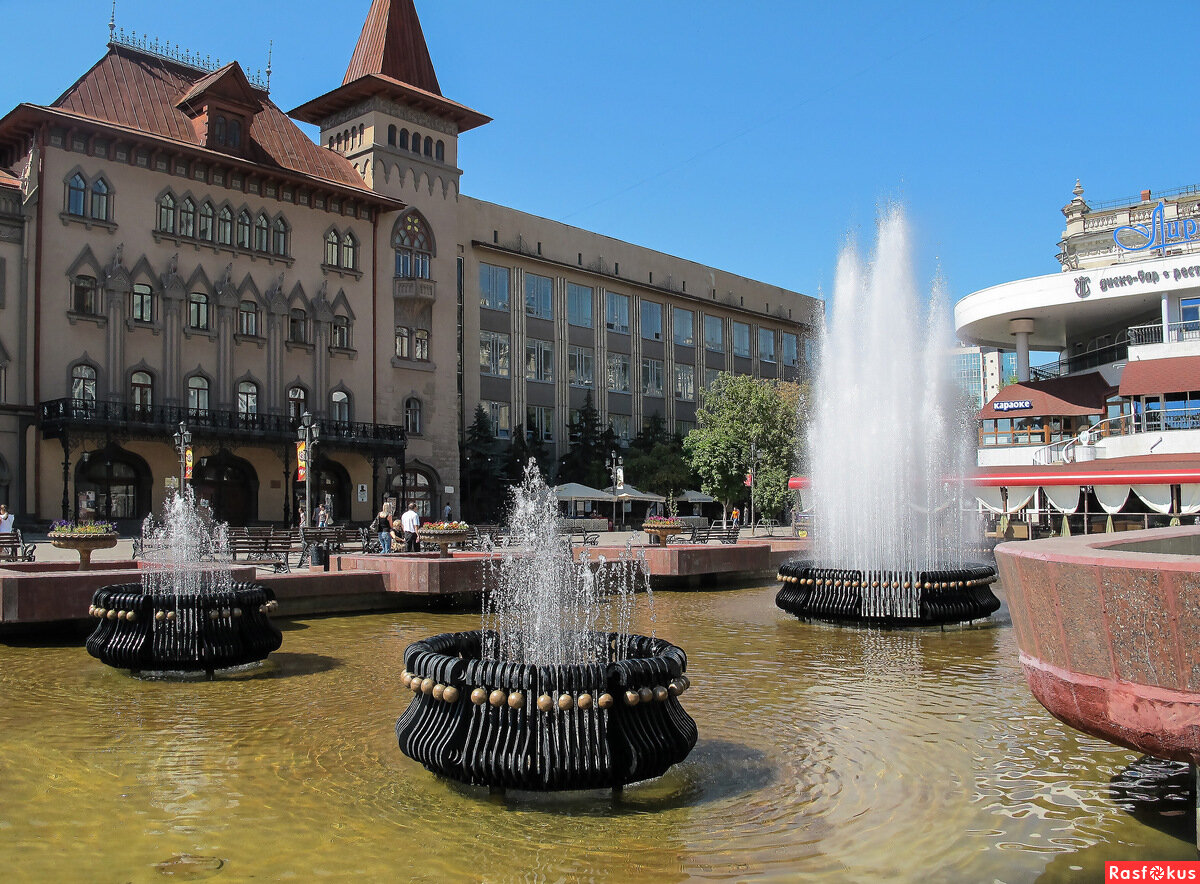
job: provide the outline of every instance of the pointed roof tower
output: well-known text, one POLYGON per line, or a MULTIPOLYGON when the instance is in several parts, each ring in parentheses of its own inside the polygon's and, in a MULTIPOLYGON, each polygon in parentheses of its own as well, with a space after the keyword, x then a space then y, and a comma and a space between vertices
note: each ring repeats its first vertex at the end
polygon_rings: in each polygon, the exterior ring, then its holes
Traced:
POLYGON ((343 81, 343 86, 370 74, 379 74, 441 96, 441 91, 416 12, 413 0, 373 0, 372 4, 343 81))
POLYGON ((341 86, 291 111, 290 116, 302 121, 319 125, 345 109, 376 96, 430 113, 452 123, 460 133, 490 122, 490 118, 442 96, 413 0, 372 0, 372 4, 341 86))

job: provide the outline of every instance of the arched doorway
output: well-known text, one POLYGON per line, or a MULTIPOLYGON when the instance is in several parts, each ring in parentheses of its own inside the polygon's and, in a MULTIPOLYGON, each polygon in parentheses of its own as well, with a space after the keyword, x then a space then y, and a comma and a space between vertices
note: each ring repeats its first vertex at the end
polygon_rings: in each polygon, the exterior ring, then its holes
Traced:
POLYGON ((113 443, 104 448, 84 453, 80 458, 75 471, 75 519, 80 520, 97 519, 116 522, 120 531, 136 530, 151 508, 150 499, 152 476, 150 469, 143 459, 113 443))
POLYGON ((193 470, 192 486, 198 503, 207 502, 216 520, 227 522, 232 526, 244 526, 257 520, 259 483, 255 469, 249 462, 223 449, 215 454, 201 458, 193 470))
POLYGON ((423 519, 439 519, 441 514, 438 508, 439 498, 437 491, 438 486, 436 476, 426 468, 410 466, 404 475, 398 475, 393 478, 392 490, 399 501, 406 492, 407 501, 413 504, 419 516, 423 519), (407 487, 402 487, 403 482, 407 487))
MULTIPOLYGON (((335 522, 345 522, 350 519, 351 501, 351 482, 347 469, 339 462, 321 457, 318 450, 318 467, 313 476, 313 513, 321 503, 325 503, 331 524, 335 522)), ((300 481, 297 473, 293 473, 293 502, 297 520, 304 507, 306 489, 305 483, 300 481)))

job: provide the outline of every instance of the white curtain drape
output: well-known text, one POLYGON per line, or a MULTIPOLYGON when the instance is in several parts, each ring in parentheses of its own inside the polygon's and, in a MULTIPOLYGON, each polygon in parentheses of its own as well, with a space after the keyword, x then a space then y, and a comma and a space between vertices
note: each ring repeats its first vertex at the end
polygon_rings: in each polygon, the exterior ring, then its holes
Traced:
POLYGON ((1131 490, 1153 511, 1162 514, 1170 513, 1172 498, 1170 485, 1134 485, 1131 490))
MULTIPOLYGON (((1008 488, 1008 505, 1007 512, 1011 513, 1020 510, 1029 502, 1036 490, 1036 486, 1016 486, 1008 488)), ((976 489, 976 496, 983 505, 992 512, 999 513, 1004 512, 1001 491, 1000 487, 981 487, 976 489)))
POLYGON ((1125 504, 1130 492, 1130 485, 1096 485, 1093 490, 1101 506, 1105 512, 1111 514, 1119 512, 1125 504))
POLYGON ((1188 515, 1194 514, 1200 511, 1200 485, 1196 484, 1184 484, 1180 486, 1181 490, 1180 500, 1181 506, 1181 514, 1188 515))
POLYGON ((1081 485, 1065 485, 1063 486, 1043 486, 1043 490, 1051 506, 1058 511, 1066 513, 1074 513, 1079 509, 1081 485))

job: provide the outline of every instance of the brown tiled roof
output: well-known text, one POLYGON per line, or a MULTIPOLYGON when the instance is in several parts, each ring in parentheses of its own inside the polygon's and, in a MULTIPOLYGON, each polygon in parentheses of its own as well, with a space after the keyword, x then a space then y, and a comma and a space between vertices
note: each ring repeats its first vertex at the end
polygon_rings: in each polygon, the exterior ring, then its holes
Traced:
MULTIPOLYGON (((125 47, 113 46, 106 55, 50 106, 72 115, 110 123, 125 128, 199 147, 204 146, 187 113, 178 106, 203 81, 214 82, 222 72, 209 73, 125 47)), ((244 158, 262 166, 273 167, 372 193, 345 157, 314 144, 263 92, 256 93, 262 108, 253 116, 249 129, 249 144, 244 158)))
POLYGON ((1119 391, 1121 396, 1137 396, 1184 392, 1200 390, 1200 356, 1188 356, 1158 359, 1129 361, 1124 368, 1120 382, 1119 391))
POLYGON ((1085 374, 1009 385, 983 407, 977 417, 982 420, 1042 416, 1072 416, 1105 414, 1107 400, 1115 391, 1098 371, 1085 374), (1023 403, 1027 401, 1031 406, 1011 409, 995 406, 1009 402, 1023 403))
POLYGON ((380 74, 437 95, 441 92, 420 23, 412 0, 373 0, 372 4, 343 81, 343 86, 365 76, 380 74))
POLYGON ((0 168, 0 187, 12 189, 20 189, 21 185, 20 177, 12 171, 8 169, 0 168))

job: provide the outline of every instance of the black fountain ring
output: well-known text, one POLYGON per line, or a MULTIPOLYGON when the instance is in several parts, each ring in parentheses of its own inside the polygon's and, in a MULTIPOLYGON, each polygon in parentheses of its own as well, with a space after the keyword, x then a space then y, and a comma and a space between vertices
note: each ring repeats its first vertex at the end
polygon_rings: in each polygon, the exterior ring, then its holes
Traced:
POLYGON ((395 725, 401 751, 433 772, 467 784, 540 791, 615 788, 659 776, 688 755, 697 741, 697 728, 677 698, 691 686, 686 674, 686 655, 680 648, 660 639, 614 633, 594 633, 595 647, 606 650, 609 662, 550 667, 482 659, 484 632, 444 633, 413 643, 406 650, 402 682, 415 696, 395 725))
POLYGON ((986 618, 1000 608, 1000 602, 989 588, 997 579, 995 568, 987 564, 972 563, 953 569, 932 569, 906 572, 891 570, 867 571, 819 566, 806 559, 795 559, 780 566, 778 577, 783 584, 776 598, 777 607, 803 619, 882 626, 943 625, 986 618))
POLYGON ((226 589, 209 589, 194 595, 179 595, 165 591, 148 591, 140 583, 104 586, 95 592, 89 613, 100 621, 86 643, 88 653, 113 667, 140 671, 208 673, 261 661, 282 645, 282 634, 268 616, 277 606, 273 590, 259 584, 233 583, 226 589))

